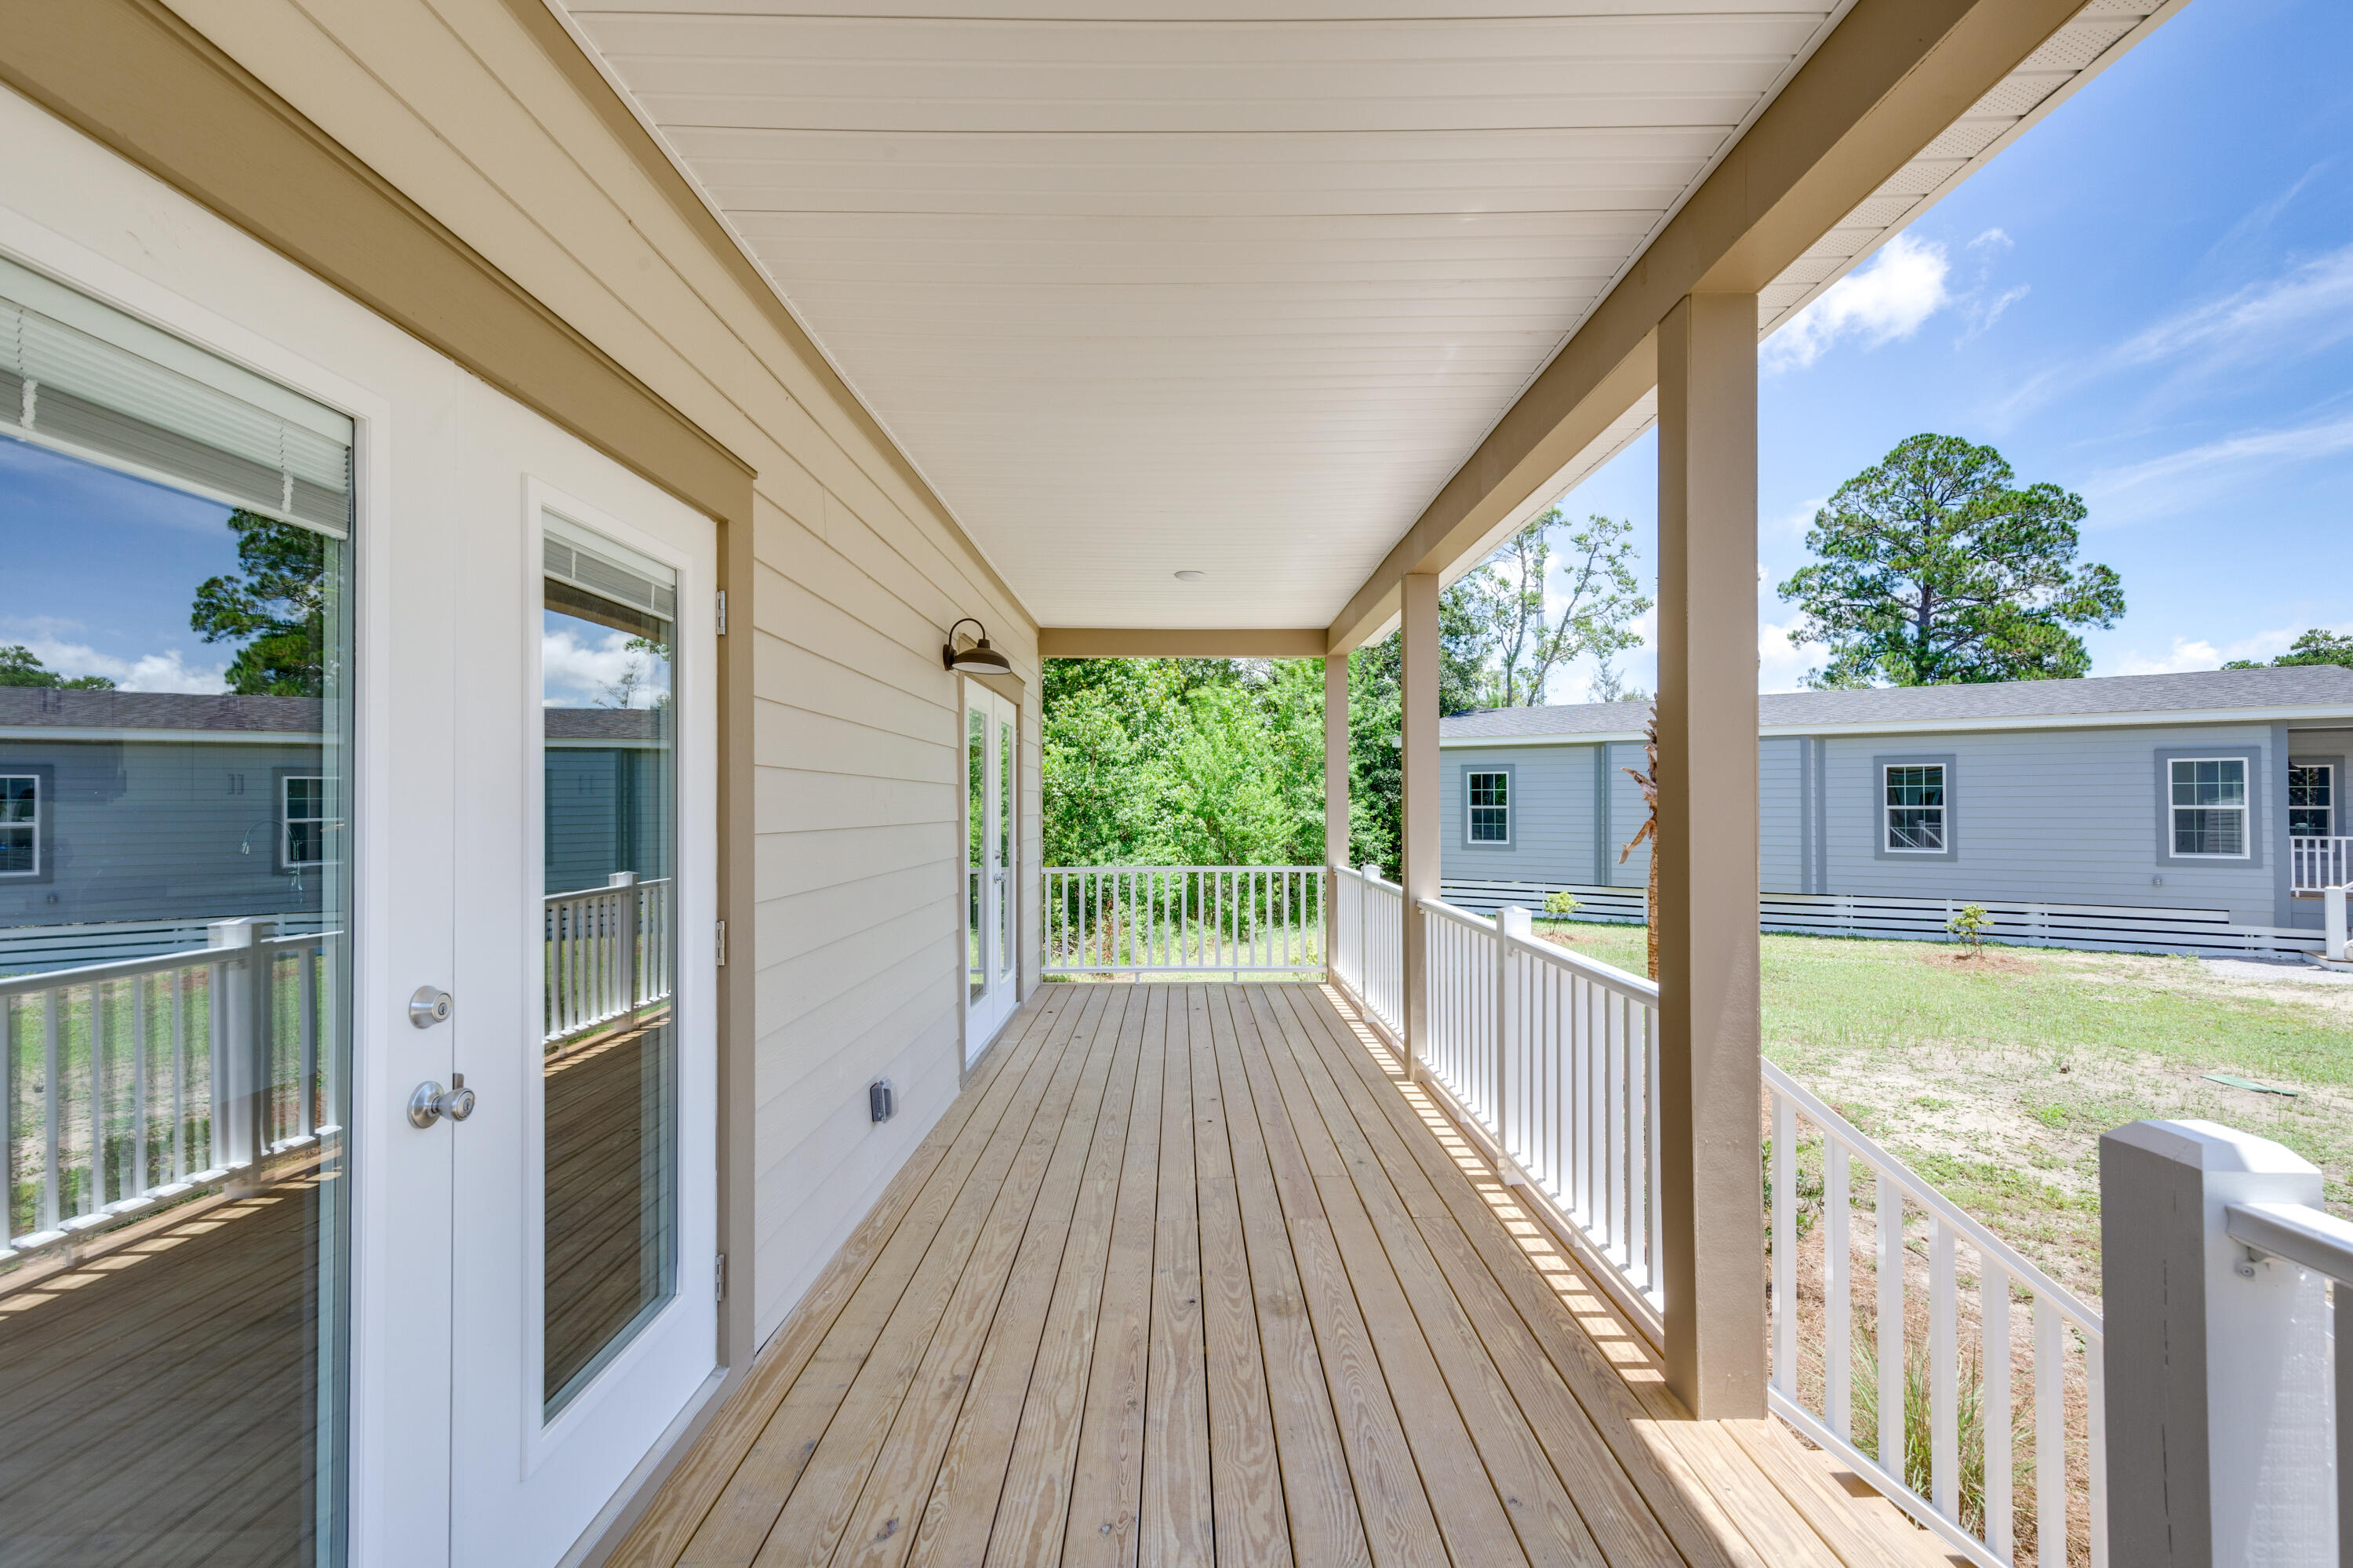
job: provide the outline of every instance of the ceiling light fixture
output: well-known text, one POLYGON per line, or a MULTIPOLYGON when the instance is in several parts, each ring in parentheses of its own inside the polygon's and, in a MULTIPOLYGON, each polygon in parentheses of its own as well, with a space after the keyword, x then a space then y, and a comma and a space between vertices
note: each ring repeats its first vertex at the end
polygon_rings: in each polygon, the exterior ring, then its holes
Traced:
POLYGON ((1194 569, 1177 570, 1174 575, 1177 580, 1190 583, 1203 581, 1207 575, 1204 571, 1194 569))
POLYGON ((974 618, 966 617, 951 626, 943 652, 944 666, 950 671, 970 672, 1009 673, 1012 667, 1009 659, 991 647, 984 626, 974 618), (960 652, 955 648, 956 630, 968 622, 981 630, 974 647, 960 652))

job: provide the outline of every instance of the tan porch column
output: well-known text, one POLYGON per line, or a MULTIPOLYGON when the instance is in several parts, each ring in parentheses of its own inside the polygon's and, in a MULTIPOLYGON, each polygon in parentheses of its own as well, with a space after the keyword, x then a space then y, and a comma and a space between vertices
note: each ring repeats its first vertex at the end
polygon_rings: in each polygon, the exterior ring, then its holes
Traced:
POLYGON ((1440 842, 1439 816, 1439 577, 1434 574, 1413 573, 1403 577, 1401 598, 1402 796, 1400 831, 1406 1048, 1417 1073, 1427 1051, 1430 1012, 1425 927, 1418 902, 1439 896, 1440 842))
POLYGON ((1324 656, 1324 668, 1325 849, 1324 853, 1324 950, 1328 965, 1338 953, 1337 899, 1330 874, 1331 868, 1350 865, 1350 757, 1348 698, 1349 654, 1343 652, 1324 656))
POLYGON ((1661 1067, 1666 1362, 1669 1387, 1696 1416, 1715 1420, 1766 1414, 1766 1314, 1759 1112, 1756 296, 1746 292, 1684 296, 1659 324, 1659 534, 1660 895, 1661 1067))

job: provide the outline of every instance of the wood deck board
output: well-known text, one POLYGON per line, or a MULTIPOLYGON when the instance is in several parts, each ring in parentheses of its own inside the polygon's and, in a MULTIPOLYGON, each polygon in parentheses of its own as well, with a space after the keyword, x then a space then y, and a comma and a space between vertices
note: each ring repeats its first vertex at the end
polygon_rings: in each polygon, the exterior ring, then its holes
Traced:
POLYGON ((1618 1568, 1772 1564, 1915 1568, 1924 1560, 1787 1434, 1765 1424, 1694 1423, 1673 1406, 1653 1356, 1329 991, 1271 983, 1045 987, 655 1500, 618 1561, 636 1568, 787 1563, 1395 1564, 1578 1563, 1618 1568))

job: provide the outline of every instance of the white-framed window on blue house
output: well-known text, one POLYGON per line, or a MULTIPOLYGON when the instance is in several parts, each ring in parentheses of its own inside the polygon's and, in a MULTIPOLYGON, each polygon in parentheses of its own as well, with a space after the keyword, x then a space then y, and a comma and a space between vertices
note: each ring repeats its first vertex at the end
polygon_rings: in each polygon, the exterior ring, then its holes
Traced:
POLYGON ((1947 768, 1941 762, 1918 764, 1891 764, 1883 766, 1883 849, 1890 853, 1945 854, 1948 847, 1947 814, 1947 768))
POLYGON ((2288 796, 2289 832, 2292 837, 2327 837, 2335 835, 2334 792, 2336 765, 2329 763, 2293 763, 2288 771, 2288 796))
POLYGON ((283 870, 324 864, 327 859, 325 837, 328 827, 325 779, 322 776, 288 774, 280 779, 280 860, 283 870))
POLYGON ((1464 774, 1465 839, 1473 845, 1508 846, 1511 842, 1512 784, 1508 770, 1473 770, 1464 774))
POLYGON ((37 774, 0 774, 0 876, 37 876, 41 871, 40 857, 41 797, 37 774))
POLYGON ((2242 758, 2190 758, 2169 759, 2169 822, 2171 853, 2175 857, 2248 858, 2251 836, 2248 830, 2247 761, 2242 758))

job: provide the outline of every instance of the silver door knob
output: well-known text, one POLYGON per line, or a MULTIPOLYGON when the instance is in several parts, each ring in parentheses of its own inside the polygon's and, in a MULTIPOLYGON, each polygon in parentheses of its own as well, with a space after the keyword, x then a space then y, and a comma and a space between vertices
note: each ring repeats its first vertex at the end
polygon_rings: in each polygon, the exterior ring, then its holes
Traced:
POLYGON ((438 1082, 429 1080, 418 1086, 412 1095, 407 1109, 408 1118, 414 1127, 425 1130, 445 1116, 453 1122, 462 1122, 473 1113, 477 1101, 476 1092, 465 1086, 463 1074, 454 1074, 450 1087, 445 1090, 438 1082))
POLYGON ((412 995, 407 1007, 409 1020, 414 1027, 423 1031, 446 1021, 451 1016, 453 1002, 448 993, 428 985, 418 988, 412 995))

